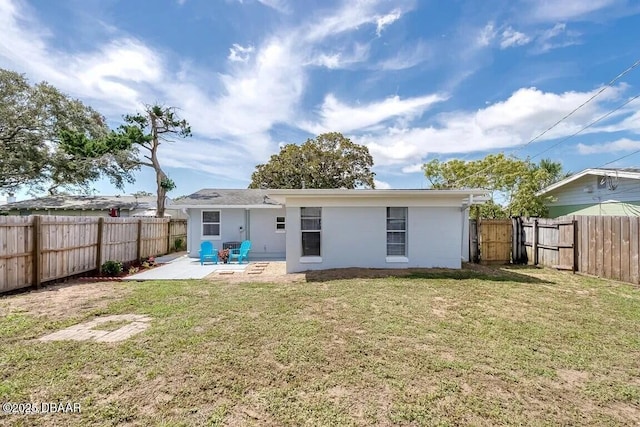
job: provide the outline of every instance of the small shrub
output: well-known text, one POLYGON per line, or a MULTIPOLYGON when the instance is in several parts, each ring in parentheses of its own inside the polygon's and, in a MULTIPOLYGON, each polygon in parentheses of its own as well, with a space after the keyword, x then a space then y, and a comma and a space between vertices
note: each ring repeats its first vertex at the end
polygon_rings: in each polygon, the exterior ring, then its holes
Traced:
POLYGON ((139 268, 134 266, 130 266, 132 267, 129 267, 129 274, 134 274, 138 272, 139 270, 139 268))
POLYGON ((110 261, 112 260, 105 262, 102 266, 102 272, 108 276, 116 276, 123 272, 123 266, 121 262, 115 261, 110 261))
POLYGON ((184 240, 181 238, 179 237, 174 240, 174 249, 176 252, 181 250, 183 248, 184 240))

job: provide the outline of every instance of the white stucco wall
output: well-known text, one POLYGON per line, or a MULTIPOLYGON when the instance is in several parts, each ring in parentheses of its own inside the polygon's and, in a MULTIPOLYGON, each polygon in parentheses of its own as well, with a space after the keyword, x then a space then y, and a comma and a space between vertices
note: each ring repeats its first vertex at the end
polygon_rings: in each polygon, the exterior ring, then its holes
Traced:
POLYGON ((235 241, 241 241, 245 240, 245 232, 246 228, 245 221, 245 209, 218 209, 213 208, 204 210, 208 211, 220 210, 220 238, 206 237, 202 235, 202 209, 188 209, 189 218, 188 219, 188 251, 190 257, 197 257, 201 242, 207 240, 212 241, 215 248, 222 249, 222 242, 235 241), (240 226, 244 228, 240 232, 240 226))
POLYGON ((252 243, 252 248, 248 259, 284 259, 286 233, 276 233, 276 216, 285 216, 285 209, 251 209, 249 213, 249 225, 246 224, 246 212, 245 208, 233 209, 218 209, 212 208, 203 210, 220 210, 220 238, 202 237, 202 209, 193 209, 188 209, 188 251, 190 257, 198 257, 198 251, 202 241, 208 240, 213 242, 214 247, 221 250, 223 242, 236 241, 242 241, 248 238, 252 243))
POLYGON ((252 248, 249 259, 259 259, 263 260, 272 259, 284 260, 286 249, 286 232, 276 232, 276 217, 280 216, 283 217, 286 215, 284 207, 279 209, 254 209, 250 211, 249 237, 252 243, 252 248))
POLYGON ((462 232, 461 241, 462 247, 461 258, 462 262, 469 262, 470 248, 469 229, 470 211, 469 207, 463 210, 462 219, 462 232))
POLYGON ((463 229, 462 222, 464 214, 460 207, 408 207, 407 246, 407 258, 405 262, 392 262, 386 255, 386 206, 354 206, 350 207, 322 206, 321 257, 301 257, 300 207, 287 207, 287 272, 298 272, 308 270, 352 267, 385 268, 434 267, 461 268, 461 261, 463 229))

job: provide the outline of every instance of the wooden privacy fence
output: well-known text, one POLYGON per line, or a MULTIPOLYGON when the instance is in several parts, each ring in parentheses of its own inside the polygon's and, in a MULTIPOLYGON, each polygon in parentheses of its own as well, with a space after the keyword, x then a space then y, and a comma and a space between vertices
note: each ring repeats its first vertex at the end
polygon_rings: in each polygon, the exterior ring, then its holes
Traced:
POLYGON ((65 217, 61 216, 30 216, 26 217, 8 216, 0 217, 0 293, 26 287, 99 269, 104 262, 111 260, 125 263, 170 252, 175 246, 176 239, 186 242, 186 220, 171 220, 164 218, 65 217))
POLYGON ((513 218, 514 234, 523 237, 519 240, 514 239, 514 262, 527 263, 533 265, 543 265, 549 267, 566 270, 577 271, 577 247, 575 243, 577 228, 574 220, 565 219, 561 220, 538 218, 528 219, 513 218))
MULTIPOLYGON (((534 218, 514 218, 510 220, 479 220, 477 235, 479 258, 481 263, 521 263, 577 271, 605 278, 640 284, 640 217, 600 216, 567 216, 556 219, 534 218), (508 250, 506 243, 508 235, 512 236, 512 245, 508 250), (506 230, 511 226, 512 234, 506 230)), ((470 228, 470 259, 474 259, 474 229, 472 220, 470 228)))
POLYGON ((577 248, 577 263, 578 271, 597 276, 639 284, 640 280, 640 217, 602 216, 566 216, 561 219, 576 221, 577 230, 576 234, 577 248))

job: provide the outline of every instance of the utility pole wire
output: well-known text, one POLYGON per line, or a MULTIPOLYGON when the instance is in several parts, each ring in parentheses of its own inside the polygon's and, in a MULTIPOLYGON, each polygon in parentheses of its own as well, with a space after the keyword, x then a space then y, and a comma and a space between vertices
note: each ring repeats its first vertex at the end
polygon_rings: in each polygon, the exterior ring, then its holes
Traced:
POLYGON ((549 147, 542 151, 534 155, 529 158, 531 160, 547 152, 575 136, 581 133, 592 126, 608 117, 615 112, 619 110, 636 99, 640 97, 640 93, 619 106, 605 114, 601 116, 597 119, 593 121, 576 132, 564 138, 558 142, 549 147))
MULTIPOLYGON (((526 143, 521 145, 515 152, 516 153, 529 145, 556 127, 565 120, 570 117, 605 91, 621 78, 640 65, 640 58, 629 67, 620 73, 596 93, 569 113, 532 139, 526 143)), ((458 182, 478 175, 488 171, 494 166, 490 165, 482 170, 453 182, 450 185, 458 183, 458 182)), ((624 104, 627 104, 637 97, 637 96, 624 104)), ((567 140, 567 137, 563 142, 567 140)))

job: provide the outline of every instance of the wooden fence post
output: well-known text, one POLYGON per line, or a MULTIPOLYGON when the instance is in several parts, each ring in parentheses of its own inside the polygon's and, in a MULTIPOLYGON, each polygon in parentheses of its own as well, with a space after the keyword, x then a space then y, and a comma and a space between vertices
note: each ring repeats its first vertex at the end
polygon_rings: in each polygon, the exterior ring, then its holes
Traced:
POLYGON ((169 219, 168 225, 167 228, 167 248, 166 253, 170 253, 171 251, 171 245, 172 225, 172 219, 169 219))
POLYGON ((33 217, 33 262, 32 275, 33 273, 32 281, 38 290, 41 284, 42 272, 42 226, 41 222, 43 217, 37 215, 33 217))
POLYGON ((532 246, 533 254, 533 265, 536 266, 538 265, 538 229, 539 231, 538 224, 538 220, 536 217, 533 221, 533 232, 532 230, 533 238, 532 246))
POLYGON ((100 217, 98 220, 97 238, 96 257, 97 269, 100 275, 102 273, 103 257, 103 249, 104 217, 100 217))
MULTIPOLYGON (((573 230, 572 234, 573 242, 573 272, 579 271, 579 258, 581 254, 578 230, 578 221, 572 218, 572 226, 573 230)), ((574 218, 576 217, 571 217, 574 218)))
POLYGON ((141 217, 138 221, 137 240, 137 260, 141 260, 142 258, 142 226, 143 224, 142 219, 141 217))

